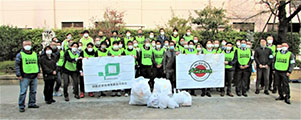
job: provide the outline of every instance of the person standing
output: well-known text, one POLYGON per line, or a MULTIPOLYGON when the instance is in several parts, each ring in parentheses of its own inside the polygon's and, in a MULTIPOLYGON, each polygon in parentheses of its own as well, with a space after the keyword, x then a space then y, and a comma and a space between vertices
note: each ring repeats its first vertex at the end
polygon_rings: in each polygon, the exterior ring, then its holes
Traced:
POLYGON ((176 46, 179 42, 180 38, 179 32, 178 34, 178 29, 176 28, 173 29, 173 34, 170 38, 170 40, 175 41, 176 46))
POLYGON ((89 31, 87 30, 86 29, 83 33, 83 37, 81 38, 79 42, 82 43, 82 49, 83 51, 86 47, 88 43, 93 43, 94 45, 94 41, 93 38, 89 36, 89 31))
POLYGON ((228 96, 233 97, 233 94, 231 93, 231 89, 233 77, 235 70, 235 65, 237 61, 237 54, 235 49, 234 51, 233 44, 229 42, 227 42, 225 47, 227 48, 223 51, 223 52, 225 56, 225 63, 224 61, 225 67, 225 87, 223 88, 221 88, 221 94, 219 94, 223 97, 225 93, 225 88, 227 85, 227 94, 228 96))
MULTIPOLYGON (((135 40, 137 40, 139 48, 142 48, 144 44, 145 38, 145 36, 143 36, 143 32, 142 29, 139 29, 137 32, 137 37, 136 35, 135 40)), ((152 36, 150 37, 155 37, 153 36, 152 36)), ((151 36, 151 33, 150 34, 151 36)))
POLYGON ((262 78, 263 76, 264 82, 264 87, 265 85, 264 93, 267 95, 269 95, 268 89, 269 79, 270 69, 273 59, 273 55, 272 50, 266 47, 266 41, 265 39, 261 39, 260 42, 260 47, 256 48, 255 51, 254 57, 256 64, 257 77, 256 86, 256 90, 255 94, 259 94, 260 93, 260 89, 259 86, 262 78))
POLYGON ((163 68, 162 63, 164 55, 164 53, 166 49, 162 48, 161 47, 161 43, 160 41, 156 41, 155 49, 153 49, 154 61, 155 61, 154 64, 154 68, 153 73, 154 71, 154 76, 158 78, 162 78, 163 76, 163 68))
POLYGON ((56 102, 53 98, 53 94, 54 82, 56 81, 57 77, 57 68, 56 64, 57 58, 56 58, 57 56, 53 53, 51 52, 53 51, 51 47, 49 46, 47 46, 44 48, 45 54, 41 55, 40 60, 40 64, 43 72, 44 86, 44 95, 46 104, 50 104, 56 102))
POLYGON ((193 40, 194 36, 193 38, 193 35, 191 35, 191 29, 187 29, 186 32, 186 34, 182 37, 186 40, 185 41, 189 42, 189 41, 193 40))
POLYGON ((165 45, 164 44, 165 39, 166 40, 170 40, 169 39, 165 34, 165 30, 162 28, 160 28, 159 31, 160 35, 158 36, 157 37, 157 41, 158 39, 161 43, 161 46, 165 45))
POLYGON ((19 106, 19 112, 25 112, 25 102, 27 90, 27 89, 29 85, 30 90, 29 91, 29 99, 28 108, 39 108, 38 104, 37 106, 36 103, 36 95, 37 85, 37 81, 40 71, 39 63, 38 58, 38 54, 32 50, 32 42, 29 40, 25 40, 27 41, 23 41, 23 47, 22 49, 16 56, 15 64, 16 74, 17 77, 20 82, 20 91, 18 104, 19 106))
POLYGON ((70 47, 64 54, 64 61, 62 69, 62 76, 64 83, 64 93, 65 101, 69 101, 68 87, 70 82, 69 76, 71 76, 73 83, 73 90, 74 96, 76 99, 80 99, 79 94, 78 88, 79 84, 79 75, 78 66, 77 64, 78 60, 82 59, 77 52, 78 52, 78 49, 79 45, 77 42, 73 42, 70 47))
POLYGON ((154 77, 152 71, 153 67, 154 59, 153 51, 150 46, 150 42, 149 39, 146 39, 144 43, 145 43, 142 49, 141 50, 140 56, 141 58, 140 57, 141 63, 140 61, 141 65, 141 71, 140 71, 142 76, 146 78, 147 78, 151 79, 149 81, 150 88, 153 89, 154 85, 154 77))
POLYGON ((238 61, 237 63, 238 67, 237 74, 237 78, 235 82, 236 82, 236 92, 237 96, 241 96, 242 95, 246 97, 249 96, 246 94, 247 88, 247 82, 249 75, 248 76, 249 70, 248 68, 251 67, 252 62, 251 58, 252 54, 251 50, 246 47, 246 40, 241 40, 241 47, 239 48, 237 48, 237 53, 238 61))
POLYGON ((282 42, 282 50, 277 52, 275 58, 274 62, 275 74, 275 79, 278 86, 278 91, 279 97, 275 99, 278 100, 284 100, 287 104, 291 104, 290 99, 290 92, 289 81, 289 77, 291 74, 293 70, 293 68, 295 64, 295 57, 292 52, 291 53, 288 49, 289 47, 288 43, 284 42, 283 44, 282 42))
POLYGON ((163 62, 162 61, 163 67, 163 71, 166 75, 166 79, 170 80, 170 81, 172 85, 172 89, 176 88, 176 76, 175 72, 176 66, 176 55, 180 54, 174 50, 176 45, 175 44, 175 43, 171 41, 170 43, 169 41, 169 49, 164 53, 163 62))

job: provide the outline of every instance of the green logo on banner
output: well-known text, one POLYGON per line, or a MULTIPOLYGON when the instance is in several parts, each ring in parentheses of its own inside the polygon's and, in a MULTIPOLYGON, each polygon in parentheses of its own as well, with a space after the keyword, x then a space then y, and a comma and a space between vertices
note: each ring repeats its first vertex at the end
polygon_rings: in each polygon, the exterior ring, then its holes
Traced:
POLYGON ((105 73, 101 72, 98 73, 98 76, 102 77, 103 75, 105 80, 106 80, 106 78, 111 76, 115 76, 119 75, 120 71, 120 64, 118 63, 108 63, 107 65, 106 63, 105 69, 105 73), (110 72, 110 69, 113 69, 114 67, 116 71, 112 72, 110 72))

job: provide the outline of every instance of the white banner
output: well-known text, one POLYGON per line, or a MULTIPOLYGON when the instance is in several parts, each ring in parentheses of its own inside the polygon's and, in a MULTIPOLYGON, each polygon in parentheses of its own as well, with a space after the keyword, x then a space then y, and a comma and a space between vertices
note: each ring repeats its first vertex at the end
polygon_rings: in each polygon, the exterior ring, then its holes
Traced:
POLYGON ((213 88, 224 87, 224 77, 225 71, 224 58, 224 54, 211 54, 191 55, 187 55, 181 54, 176 57, 176 88, 179 89, 184 89, 205 88, 213 88))
POLYGON ((93 92, 110 90, 125 89, 130 89, 131 87, 132 82, 135 78, 135 65, 134 61, 135 61, 133 56, 124 56, 116 57, 118 56, 113 57, 107 56, 109 57, 105 57, 85 58, 83 60, 84 84, 85 88, 85 92, 93 92))

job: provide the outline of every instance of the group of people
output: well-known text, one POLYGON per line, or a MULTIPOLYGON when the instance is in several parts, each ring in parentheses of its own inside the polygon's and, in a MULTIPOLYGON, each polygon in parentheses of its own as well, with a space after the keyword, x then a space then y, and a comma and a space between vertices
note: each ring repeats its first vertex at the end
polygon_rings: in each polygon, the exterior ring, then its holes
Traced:
MULTIPOLYGON (((95 93, 85 93, 82 63, 83 58, 110 56, 115 57, 126 55, 135 57, 135 77, 143 76, 150 79, 149 84, 152 90, 154 83, 154 78, 165 78, 171 81, 172 88, 176 87, 175 70, 176 72, 176 56, 180 54, 225 54, 225 88, 216 88, 220 93, 221 96, 227 95, 231 97, 235 96, 231 92, 232 84, 234 85, 237 96, 243 96, 248 97, 247 92, 250 88, 250 77, 252 72, 252 68, 257 71, 256 92, 257 95, 264 86, 264 93, 269 95, 269 89, 274 93, 278 91, 279 97, 275 100, 283 100, 290 105, 289 77, 293 69, 295 62, 293 53, 288 51, 289 45, 285 42, 280 44, 274 45, 272 36, 260 40, 260 46, 253 51, 251 41, 243 40, 237 40, 235 45, 229 41, 223 40, 199 40, 198 37, 192 35, 191 29, 187 29, 185 35, 180 36, 176 27, 171 36, 165 35, 165 30, 161 28, 157 37, 151 30, 147 35, 143 33, 143 30, 139 29, 136 36, 132 36, 131 31, 126 31, 124 37, 120 37, 117 31, 112 31, 112 37, 105 36, 104 31, 99 31, 97 36, 93 39, 87 30, 82 32, 82 37, 79 42, 75 42, 72 38, 72 34, 68 33, 65 40, 61 42, 54 37, 49 45, 44 48, 39 54, 32 50, 32 44, 30 40, 23 41, 23 47, 16 57, 16 75, 20 81, 19 112, 25 112, 25 99, 28 86, 30 87, 28 108, 39 108, 36 102, 37 79, 41 69, 43 74, 44 84, 44 99, 47 104, 55 103, 53 96, 63 96, 60 92, 61 83, 63 83, 63 94, 65 101, 69 101, 68 87, 71 80, 68 78, 72 78, 73 90, 74 97, 77 99, 83 98, 87 94, 93 98, 95 93), (252 67, 254 59, 256 64, 252 67)), ((113 90, 111 96, 128 96, 131 90, 113 90)), ((212 88, 202 88, 201 96, 206 96, 211 97, 212 88)), ((189 89, 190 94, 196 96, 195 89, 189 89)), ((107 95, 103 92, 100 92, 99 97, 107 95)))

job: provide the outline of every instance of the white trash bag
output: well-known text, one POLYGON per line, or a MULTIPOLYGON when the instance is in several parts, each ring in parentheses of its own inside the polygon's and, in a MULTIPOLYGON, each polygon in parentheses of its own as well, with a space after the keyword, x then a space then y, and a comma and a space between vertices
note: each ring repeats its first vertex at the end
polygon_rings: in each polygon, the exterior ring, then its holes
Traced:
POLYGON ((153 92, 156 93, 161 93, 163 94, 172 95, 172 91, 171 82, 168 80, 161 78, 160 79, 156 78, 155 77, 154 83, 155 81, 154 85, 154 89, 153 92))
POLYGON ((158 108, 159 108, 159 97, 157 93, 152 93, 147 102, 147 107, 158 108))
POLYGON ((192 104, 192 98, 190 94, 188 92, 184 91, 179 92, 178 90, 178 93, 174 92, 173 97, 172 97, 177 104, 179 104, 179 106, 186 107, 190 107, 192 104))
POLYGON ((135 79, 134 83, 132 85, 130 100, 129 104, 138 105, 146 105, 149 98, 150 98, 151 94, 150 88, 148 83, 149 79, 145 79, 142 77, 138 77, 140 78, 135 79))

